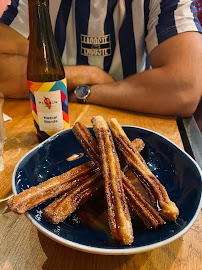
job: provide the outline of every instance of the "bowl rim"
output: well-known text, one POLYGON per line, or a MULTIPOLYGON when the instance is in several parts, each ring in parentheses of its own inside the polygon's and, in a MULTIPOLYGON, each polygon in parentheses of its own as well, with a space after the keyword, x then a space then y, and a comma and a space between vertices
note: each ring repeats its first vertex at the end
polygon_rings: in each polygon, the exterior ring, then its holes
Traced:
MULTIPOLYGON (((63 245, 73 249, 93 254, 108 255, 129 255, 149 251, 160 247, 172 242, 176 240, 186 233, 192 226, 196 220, 201 210, 202 206, 202 191, 201 189, 200 200, 197 209, 189 223, 182 230, 176 234, 164 240, 151 244, 139 247, 129 247, 131 246, 125 247, 113 248, 109 247, 103 248, 89 246, 82 244, 80 244, 57 235, 50 231, 35 220, 33 218, 27 211, 25 214, 26 216, 39 231, 51 239, 63 245)), ((23 160, 34 151, 42 146, 48 142, 50 142, 62 134, 68 132, 72 130, 72 127, 58 132, 44 141, 36 146, 23 156, 17 163, 13 172, 12 179, 12 189, 15 196, 17 194, 15 182, 15 177, 18 167, 23 160)), ((136 126, 128 125, 120 125, 124 128, 131 127, 137 129, 144 130, 159 136, 169 142, 188 157, 195 165, 198 170, 201 177, 202 182, 202 172, 199 166, 193 158, 187 153, 177 145, 169 139, 155 131, 149 129, 136 126)), ((89 128, 93 127, 86 127, 89 128)))

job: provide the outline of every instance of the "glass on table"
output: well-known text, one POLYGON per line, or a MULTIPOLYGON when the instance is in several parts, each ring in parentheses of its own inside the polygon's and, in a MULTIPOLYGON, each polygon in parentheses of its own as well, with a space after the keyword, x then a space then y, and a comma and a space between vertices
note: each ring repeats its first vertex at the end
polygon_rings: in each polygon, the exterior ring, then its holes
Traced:
POLYGON ((0 91, 0 172, 4 169, 3 158, 3 152, 4 142, 6 138, 5 130, 4 125, 3 112, 3 108, 4 98, 2 93, 0 91))

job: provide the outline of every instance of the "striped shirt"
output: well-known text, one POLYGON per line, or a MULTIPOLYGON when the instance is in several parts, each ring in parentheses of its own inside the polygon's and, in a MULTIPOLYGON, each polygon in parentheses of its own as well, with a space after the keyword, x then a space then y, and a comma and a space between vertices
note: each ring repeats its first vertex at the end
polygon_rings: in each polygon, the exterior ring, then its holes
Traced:
MULTIPOLYGON (((196 10, 193 0, 49 0, 50 15, 56 41, 64 65, 95 65, 103 69, 116 80, 120 80, 132 74, 138 73, 143 71, 149 67, 147 59, 147 55, 159 44, 171 37, 183 32, 190 31, 197 31, 202 33, 201 27, 196 15, 196 10)), ((28 39, 29 34, 28 13, 28 0, 12 0, 12 2, 2 16, 0 21, 8 25, 28 39)))

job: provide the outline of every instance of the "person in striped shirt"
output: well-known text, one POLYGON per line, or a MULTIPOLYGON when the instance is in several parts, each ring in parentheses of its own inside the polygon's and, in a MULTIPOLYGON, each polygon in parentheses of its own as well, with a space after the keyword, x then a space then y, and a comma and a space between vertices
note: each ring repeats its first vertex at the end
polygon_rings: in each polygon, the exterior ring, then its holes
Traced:
MULTIPOLYGON (((64 65, 69 88, 69 101, 76 102, 73 91, 77 86, 83 84, 90 85, 91 93, 87 99, 87 103, 97 104, 140 112, 155 114, 186 116, 193 114, 201 98, 202 92, 202 78, 201 74, 202 68, 202 30, 196 14, 196 9, 192 0, 66 0, 49 0, 50 15, 56 41, 64 65)), ((28 48, 29 27, 28 22, 28 0, 12 0, 0 19, 0 88, 8 98, 23 98, 28 97, 26 81, 26 71, 28 48)))

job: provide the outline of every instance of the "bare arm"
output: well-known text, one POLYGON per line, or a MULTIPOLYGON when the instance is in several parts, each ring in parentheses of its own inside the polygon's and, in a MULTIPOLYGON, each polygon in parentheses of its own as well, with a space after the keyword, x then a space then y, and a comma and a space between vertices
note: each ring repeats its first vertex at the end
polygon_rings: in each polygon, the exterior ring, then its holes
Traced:
MULTIPOLYGON (((28 98, 28 93, 26 73, 27 66, 28 44, 28 40, 11 28, 5 25, 0 23, 0 90, 6 98, 28 98)), ((65 67, 65 71, 67 79, 69 91, 73 90, 77 86, 81 84, 91 84, 108 83, 114 81, 109 75, 100 69, 96 67, 90 66, 68 66, 70 67, 65 67)))
POLYGON ((23 98, 28 97, 26 78, 27 52, 28 54, 28 41, 22 36, 12 29, 5 25, 0 23, 0 91, 3 92, 4 96, 10 98, 14 97, 19 98, 23 98))
MULTIPOLYGON (((122 81, 114 83, 98 85, 93 85, 91 88, 91 94, 86 102, 141 112, 156 114, 171 115, 187 116, 192 114, 195 110, 202 94, 202 78, 201 74, 202 68, 202 35, 194 32, 187 32, 173 37, 156 47, 150 54, 150 61, 153 69, 134 75, 122 81)), ((74 98, 72 95, 72 101, 74 98)))

